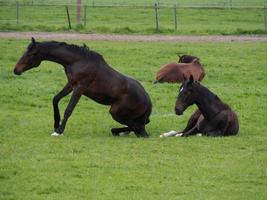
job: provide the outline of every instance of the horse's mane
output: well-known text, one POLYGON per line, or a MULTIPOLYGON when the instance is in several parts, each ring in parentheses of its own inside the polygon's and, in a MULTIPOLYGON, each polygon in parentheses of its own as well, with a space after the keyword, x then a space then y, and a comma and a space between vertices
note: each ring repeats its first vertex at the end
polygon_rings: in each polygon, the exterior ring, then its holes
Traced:
POLYGON ((68 44, 64 42, 50 41, 48 42, 44 42, 41 44, 53 45, 62 46, 66 47, 66 48, 74 53, 77 53, 82 56, 85 57, 93 59, 99 59, 104 60, 102 55, 92 50, 85 44, 82 45, 84 46, 79 46, 75 44, 68 44))
POLYGON ((221 102, 220 98, 206 87, 202 85, 197 81, 194 81, 194 87, 197 87, 199 91, 200 90, 203 92, 201 93, 205 95, 205 98, 212 99, 220 100, 221 102))

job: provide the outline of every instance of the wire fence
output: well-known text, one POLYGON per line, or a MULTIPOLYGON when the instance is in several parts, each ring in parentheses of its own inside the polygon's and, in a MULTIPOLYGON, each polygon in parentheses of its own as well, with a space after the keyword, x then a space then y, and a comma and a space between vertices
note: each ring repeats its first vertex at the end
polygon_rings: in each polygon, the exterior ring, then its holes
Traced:
POLYGON ((229 4, 229 0, 223 4, 211 4, 204 6, 204 4, 191 6, 186 6, 186 4, 165 4, 157 2, 149 6, 143 6, 147 4, 137 4, 140 6, 134 6, 127 4, 105 4, 98 1, 87 1, 82 4, 79 20, 77 18, 77 8, 73 1, 69 1, 69 4, 63 4, 62 1, 56 1, 52 4, 48 4, 49 1, 27 0, 21 1, 14 2, 10 1, 0 1, 0 31, 13 30, 34 30, 53 31, 73 29, 83 32, 100 32, 123 33, 144 33, 144 34, 156 32, 180 34, 244 34, 251 33, 256 34, 260 33, 263 34, 267 32, 267 12, 265 4, 254 4, 250 7, 246 6, 238 7, 234 4, 229 4))
MULTIPOLYGON (((260 8, 267 4, 267 0, 82 0, 83 5, 92 6, 119 6, 128 7, 126 6, 135 7, 152 7, 156 3, 162 7, 171 7, 176 4, 182 7, 203 7, 230 8, 228 7, 237 8, 260 8)), ((76 0, 45 0, 47 1, 39 0, 0 0, 0 4, 14 4, 17 2, 24 4, 31 5, 76 5, 76 0)))

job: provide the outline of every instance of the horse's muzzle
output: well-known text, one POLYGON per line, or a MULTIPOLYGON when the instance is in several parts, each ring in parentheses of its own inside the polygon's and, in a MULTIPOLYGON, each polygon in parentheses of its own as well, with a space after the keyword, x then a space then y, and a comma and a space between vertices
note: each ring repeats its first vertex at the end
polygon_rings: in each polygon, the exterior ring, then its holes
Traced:
POLYGON ((176 115, 182 115, 183 113, 183 111, 177 108, 175 108, 175 111, 176 115))
POLYGON ((21 75, 22 73, 22 71, 18 69, 15 68, 14 70, 14 74, 17 75, 21 75))

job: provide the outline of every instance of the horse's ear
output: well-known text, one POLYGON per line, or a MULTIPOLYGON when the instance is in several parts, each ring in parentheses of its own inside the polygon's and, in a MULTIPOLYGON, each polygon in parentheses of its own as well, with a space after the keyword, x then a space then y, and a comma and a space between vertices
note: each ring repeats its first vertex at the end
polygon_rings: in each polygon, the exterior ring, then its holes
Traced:
POLYGON ((198 58, 194 58, 192 62, 192 63, 196 64, 200 64, 200 63, 198 58))
POLYGON ((33 36, 31 39, 32 40, 32 44, 35 44, 36 42, 33 36))
POLYGON ((194 79, 192 75, 191 74, 189 79, 191 84, 192 83, 194 82, 194 79))

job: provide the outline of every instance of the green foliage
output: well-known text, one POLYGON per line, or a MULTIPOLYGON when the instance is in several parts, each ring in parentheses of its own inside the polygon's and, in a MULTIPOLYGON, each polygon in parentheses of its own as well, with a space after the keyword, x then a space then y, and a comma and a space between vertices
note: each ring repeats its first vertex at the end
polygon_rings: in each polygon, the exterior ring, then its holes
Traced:
MULTIPOLYGON (((207 8, 182 8, 178 6, 177 11, 177 30, 175 30, 173 11, 172 7, 166 8, 160 7, 159 12, 159 24, 160 34, 182 35, 186 34, 195 35, 233 34, 265 34, 264 27, 264 13, 262 8, 238 9, 231 9, 227 8, 223 9, 207 8)), ((76 6, 70 4, 69 11, 72 26, 75 31, 86 33, 110 33, 133 34, 151 34, 155 33, 155 11, 153 7, 146 8, 142 7, 87 7, 86 13, 86 25, 84 25, 84 8, 82 9, 81 18, 82 25, 76 25, 76 6)), ((40 6, 32 5, 21 5, 19 8, 19 21, 17 25, 16 16, 16 7, 14 3, 13 5, 4 5, 0 7, 0 31, 59 31, 68 30, 68 23, 65 6, 63 5, 44 5, 40 6)))
MULTIPOLYGON (((114 122, 108 112, 109 107, 100 105, 85 97, 81 99, 68 123, 63 137, 56 138, 50 137, 53 127, 52 97, 64 86, 66 80, 63 68, 57 64, 49 62, 43 62, 40 67, 27 72, 20 76, 13 75, 13 67, 29 42, 24 40, 0 40, 0 86, 0 199, 166 199, 266 199, 267 177, 267 137, 266 132, 267 88, 267 70, 266 43, 254 42, 210 43, 118 42, 97 41, 84 42, 92 49, 104 55, 107 62, 116 69, 139 80, 144 86, 152 98, 153 110, 150 123, 147 128, 152 137, 145 139, 139 139, 132 135, 123 137, 112 137, 109 130, 113 127, 120 127, 118 123, 114 122), (171 130, 182 130, 195 106, 188 109, 182 117, 174 115, 173 108, 179 85, 171 84, 152 84, 157 70, 163 64, 177 60, 176 52, 192 54, 200 57, 207 74, 203 83, 230 105, 238 113, 240 124, 240 133, 237 137, 219 138, 196 137, 159 139, 159 134, 171 130)), ((62 114, 70 97, 66 97, 59 105, 62 114)), ((81 44, 85 41, 70 41, 72 43, 81 44)))

